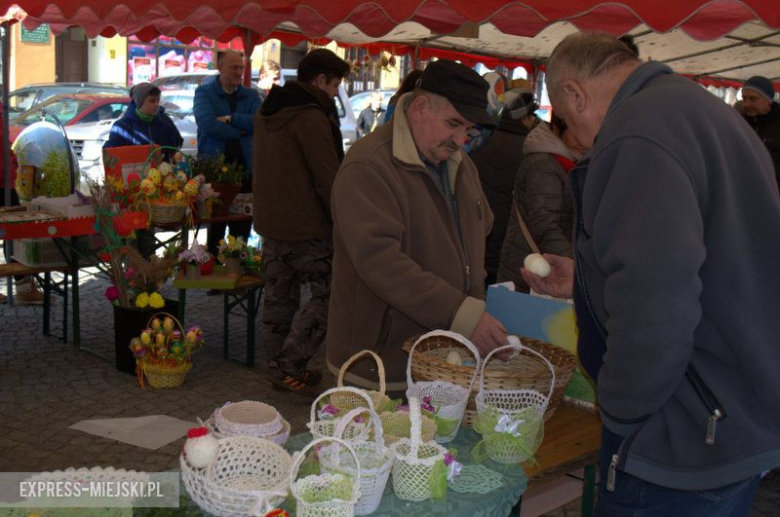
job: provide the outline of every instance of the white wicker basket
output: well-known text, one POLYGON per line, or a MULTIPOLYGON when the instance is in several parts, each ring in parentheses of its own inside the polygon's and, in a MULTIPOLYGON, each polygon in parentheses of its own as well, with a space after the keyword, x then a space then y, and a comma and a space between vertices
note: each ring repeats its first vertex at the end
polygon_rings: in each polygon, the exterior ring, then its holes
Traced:
POLYGON ((415 397, 409 398, 411 425, 411 439, 404 438, 390 446, 395 454, 395 461, 392 468, 394 493, 401 499, 412 501, 423 501, 433 497, 432 486, 438 482, 432 478, 436 473, 436 463, 444 461, 444 456, 447 451, 444 447, 434 441, 422 442, 421 437, 421 414, 419 400, 415 397))
POLYGON ((202 469, 197 469, 189 463, 184 455, 180 455, 180 466, 186 490, 199 507, 208 512, 225 517, 251 515, 263 515, 283 502, 287 498, 292 459, 283 448, 267 440, 256 437, 242 436, 233 436, 219 439, 219 452, 215 461, 202 469))
POLYGON ((414 396, 422 401, 427 396, 431 398, 431 403, 436 410, 437 426, 437 432, 435 440, 440 443, 448 443, 454 439, 462 421, 471 391, 480 367, 480 355, 475 345, 461 335, 453 332, 441 330, 435 330, 423 335, 415 341, 410 350, 407 366, 407 398, 414 396), (437 336, 445 336, 455 340, 465 346, 474 357, 476 367, 467 388, 447 381, 441 380, 414 382, 412 375, 412 365, 416 346, 428 338, 437 336))
MULTIPOLYGON (((357 455, 360 466, 360 484, 361 496, 355 507, 355 515, 366 515, 374 513, 379 505, 389 477, 394 457, 392 451, 385 446, 381 423, 376 413, 366 408, 355 408, 347 413, 339 423, 335 434, 339 438, 348 422, 363 414, 367 414, 369 419, 373 426, 373 441, 355 442, 350 444, 357 455)), ((320 452, 321 463, 328 468, 336 469, 339 461, 343 461, 339 456, 347 453, 345 448, 329 445, 322 448, 320 452)), ((349 470, 347 466, 341 468, 351 475, 357 476, 357 472, 349 470)))
MULTIPOLYGON (((283 446, 289 439, 291 432, 291 426, 287 420, 281 419, 282 428, 279 432, 273 435, 259 437, 270 441, 278 445, 283 446)), ((223 438, 232 435, 225 434, 221 432, 220 428, 217 426, 213 416, 205 421, 198 420, 199 425, 207 427, 212 435, 217 438, 223 438)))
MULTIPOLYGON (((331 418, 323 418, 319 413, 321 403, 331 403, 332 397, 339 397, 362 398, 364 403, 360 406, 375 412, 373 403, 366 391, 352 387, 335 387, 324 392, 312 403, 310 414, 310 420, 307 426, 314 438, 335 437, 338 423, 344 416, 346 411, 340 409, 340 414, 331 418)), ((365 441, 370 430, 369 420, 362 423, 349 421, 342 438, 346 442, 365 441)))
POLYGON ((502 420, 503 428, 514 429, 515 437, 523 436, 523 440, 484 440, 488 456, 494 461, 505 464, 517 464, 530 458, 538 448, 543 438, 544 422, 543 418, 555 386, 555 370, 549 360, 541 354, 523 345, 516 336, 510 336, 510 344, 491 351, 485 359, 480 370, 480 389, 475 399, 477 408, 477 421, 490 411, 502 420), (494 354, 507 350, 528 353, 539 357, 551 372, 550 386, 546 395, 534 389, 484 389, 484 370, 494 354))
POLYGON ((354 515, 355 505, 361 496, 359 479, 361 474, 360 463, 355 452, 348 443, 337 438, 320 438, 309 443, 300 453, 296 453, 289 479, 290 489, 296 500, 296 517, 350 517, 354 515), (337 447, 330 450, 335 459, 328 467, 320 460, 320 473, 298 478, 299 469, 307 457, 307 453, 313 449, 322 455, 322 448, 328 443, 337 447))
POLYGON ((227 436, 238 435, 264 437, 276 435, 283 430, 282 418, 280 414, 273 406, 257 401, 244 401, 235 403, 227 403, 215 411, 214 420, 221 433, 227 436))
MULTIPOLYGON (((344 387, 344 377, 347 371, 352 364, 359 359, 367 355, 373 358, 377 365, 377 369, 380 391, 370 390, 364 390, 370 397, 374 405, 374 409, 378 414, 387 409, 391 399, 386 395, 386 376, 384 364, 381 358, 373 351, 367 349, 359 352, 351 357, 341 366, 337 380, 337 387, 344 387)), ((343 410, 350 410, 359 407, 366 407, 363 401, 363 397, 357 397, 348 392, 340 392, 332 395, 331 400, 333 405, 343 410)))

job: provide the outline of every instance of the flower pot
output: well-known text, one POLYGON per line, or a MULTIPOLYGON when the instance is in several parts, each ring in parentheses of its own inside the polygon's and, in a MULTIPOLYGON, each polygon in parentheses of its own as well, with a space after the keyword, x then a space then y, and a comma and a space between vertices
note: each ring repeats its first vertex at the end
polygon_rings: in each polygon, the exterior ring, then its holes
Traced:
POLYGON ((200 272, 201 276, 205 276, 213 274, 214 264, 214 259, 211 255, 208 261, 200 265, 200 272))
POLYGON ((241 264, 239 258, 226 258, 224 264, 226 273, 232 275, 241 275, 241 264))
POLYGON ((201 276, 201 264, 187 264, 186 267, 185 279, 191 281, 200 280, 201 276))
POLYGON ((227 214, 235 198, 241 189, 241 184, 212 184, 212 188, 219 193, 218 197, 214 199, 211 216, 214 217, 223 216, 227 214))
POLYGON ((206 219, 211 217, 212 211, 212 202, 209 200, 198 200, 195 206, 195 210, 198 218, 206 219))
MULTIPOLYGON (((113 305, 114 313, 115 364, 118 371, 135 375, 136 369, 136 361, 132 352, 129 348, 130 341, 135 337, 139 337, 143 329, 147 327, 149 320, 154 313, 159 312, 159 309, 147 308, 143 309, 133 308, 127 308, 113 305)), ((174 314, 178 313, 178 302, 165 299, 165 311, 174 314)))

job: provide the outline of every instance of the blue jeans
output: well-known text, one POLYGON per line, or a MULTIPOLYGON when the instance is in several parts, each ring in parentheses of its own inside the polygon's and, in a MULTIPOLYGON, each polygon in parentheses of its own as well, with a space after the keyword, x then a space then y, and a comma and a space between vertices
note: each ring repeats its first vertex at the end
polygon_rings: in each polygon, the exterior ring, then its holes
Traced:
POLYGON ((759 475, 721 488, 698 491, 685 491, 670 489, 644 481, 620 471, 616 471, 615 490, 610 492, 606 489, 608 470, 612 455, 616 453, 624 438, 609 431, 606 427, 602 426, 602 443, 599 455, 599 469, 601 482, 598 489, 598 499, 595 515, 599 517, 739 517, 748 515, 759 481, 759 475))

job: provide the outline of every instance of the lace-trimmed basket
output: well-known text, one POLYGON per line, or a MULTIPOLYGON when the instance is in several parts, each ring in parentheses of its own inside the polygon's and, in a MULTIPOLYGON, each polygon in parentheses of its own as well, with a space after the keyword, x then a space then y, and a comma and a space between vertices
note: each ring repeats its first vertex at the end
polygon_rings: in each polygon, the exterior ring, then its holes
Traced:
POLYGON ((290 425, 273 406, 257 401, 243 401, 235 403, 227 403, 213 412, 213 416, 204 423, 217 438, 231 436, 254 436, 269 440, 279 445, 283 445, 290 436, 290 425))
POLYGON ((289 479, 291 491, 296 500, 298 517, 352 517, 355 513, 355 506, 361 495, 360 486, 361 467, 356 453, 348 443, 338 438, 320 438, 311 442, 301 452, 296 453, 289 479), (321 457, 327 443, 332 444, 328 454, 333 456, 333 462, 327 466, 320 460, 320 473, 308 475, 298 479, 299 470, 311 449, 321 457))
POLYGON ((415 397, 410 397, 411 437, 402 439, 390 446, 395 454, 395 460, 392 471, 393 475, 393 488, 396 495, 402 499, 412 501, 423 501, 432 498, 432 487, 435 482, 432 478, 435 473, 436 463, 444 460, 444 456, 447 451, 444 447, 434 441, 423 441, 421 434, 421 418, 420 401, 415 397))
MULTIPOLYGON (((360 473, 359 477, 361 495, 355 507, 355 515, 366 515, 371 514, 378 508, 389 477, 394 457, 392 451, 385 446, 382 426, 376 413, 367 408, 356 408, 349 411, 337 426, 336 436, 340 438, 346 423, 361 415, 366 414, 372 425, 373 431, 373 441, 355 442, 350 445, 356 454, 360 465, 360 473)), ((340 455, 348 454, 345 448, 329 445, 322 448, 320 452, 320 460, 326 468, 336 469, 340 455)), ((349 470, 346 466, 341 468, 352 476, 357 476, 357 472, 349 470)))
POLYGON ((448 443, 454 439, 460 426, 473 385, 480 367, 480 358, 478 350, 470 341, 459 334, 453 332, 441 330, 435 330, 422 336, 411 346, 407 367, 407 397, 417 396, 420 401, 427 395, 436 410, 436 418, 449 422, 448 428, 443 431, 438 425, 435 440, 440 443, 448 443), (414 381, 412 373, 416 347, 427 340, 437 336, 446 336, 462 344, 474 357, 476 366, 467 387, 456 384, 446 380, 414 381))
POLYGON ((477 414, 481 416, 492 410, 498 418, 505 417, 506 423, 519 422, 528 422, 522 429, 522 447, 512 440, 494 441, 486 440, 487 455, 494 461, 505 464, 517 464, 530 458, 540 445, 543 437, 544 422, 543 417, 548 406, 555 384, 555 371, 551 363, 541 354, 524 346, 516 336, 509 336, 510 344, 492 350, 484 360, 480 374, 480 388, 476 398, 477 414), (497 353, 509 350, 529 353, 539 357, 550 370, 550 378, 546 394, 536 389, 489 389, 484 386, 484 372, 492 357, 497 353), (539 413, 537 419, 527 417, 529 410, 539 413))
MULTIPOLYGON (((393 444, 402 439, 408 439, 411 435, 412 421, 410 412, 397 410, 393 412, 384 412, 379 416, 384 432, 386 443, 393 444)), ((421 415, 421 428, 422 440, 427 442, 435 439, 437 428, 435 421, 425 415, 421 415)))
MULTIPOLYGON (((415 379, 432 381, 437 380, 447 381, 466 387, 474 374, 479 372, 473 365, 454 365, 446 361, 448 353, 463 349, 459 343, 448 337, 442 335, 429 338, 418 345, 412 370, 415 379)), ((535 389, 546 392, 550 379, 550 373, 545 364, 534 355, 524 352, 506 362, 494 361, 484 368, 484 384, 487 389, 535 389)), ((554 413, 563 398, 566 387, 577 365, 576 357, 565 349, 539 340, 522 337, 524 346, 541 354, 555 366, 555 389, 543 419, 548 420, 554 413)), ((475 382, 462 422, 463 427, 471 427, 476 413, 475 399, 479 386, 475 382)), ((414 337, 407 340, 403 348, 408 351, 418 338, 414 337)))
MULTIPOLYGON (((360 406, 375 411, 370 396, 363 390, 351 387, 336 387, 323 392, 312 404, 310 412, 310 420, 307 426, 314 438, 335 437, 337 425, 344 416, 346 411, 332 403, 335 396, 339 400, 364 400, 360 406), (329 403, 340 410, 340 415, 328 417, 323 413, 320 407, 324 403, 329 403)), ((359 441, 365 441, 370 430, 369 422, 357 422, 349 420, 340 439, 348 442, 359 441)))
POLYGON ((224 517, 251 515, 263 515, 281 504, 287 497, 292 458, 282 447, 264 439, 247 436, 233 436, 219 439, 219 450, 216 460, 205 468, 197 469, 188 462, 185 455, 180 455, 180 466, 185 487, 191 498, 205 511, 224 517))
MULTIPOLYGON (((390 398, 386 394, 386 377, 384 364, 381 358, 374 352, 370 350, 363 350, 349 358, 340 368, 337 383, 337 387, 343 387, 344 376, 352 364, 359 359, 367 355, 373 358, 376 362, 380 388, 379 391, 371 390, 366 390, 372 401, 376 412, 381 413, 387 406, 390 402, 390 398)), ((331 403, 335 406, 343 410, 350 410, 359 407, 366 407, 363 401, 363 397, 356 397, 347 392, 339 392, 331 395, 331 403)))

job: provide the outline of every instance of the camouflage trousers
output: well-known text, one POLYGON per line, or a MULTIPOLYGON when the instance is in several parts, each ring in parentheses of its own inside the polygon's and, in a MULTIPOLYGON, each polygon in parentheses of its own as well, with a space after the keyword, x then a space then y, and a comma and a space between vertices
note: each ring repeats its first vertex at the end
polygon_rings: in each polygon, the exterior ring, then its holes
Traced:
POLYGON ((297 375, 305 369, 308 362, 317 352, 326 335, 331 279, 333 251, 332 239, 319 239, 304 241, 285 241, 263 238, 263 256, 266 280, 261 327, 261 337, 270 361, 269 366, 278 373, 297 375), (301 307, 301 286, 305 283, 310 284, 311 298, 301 307))

